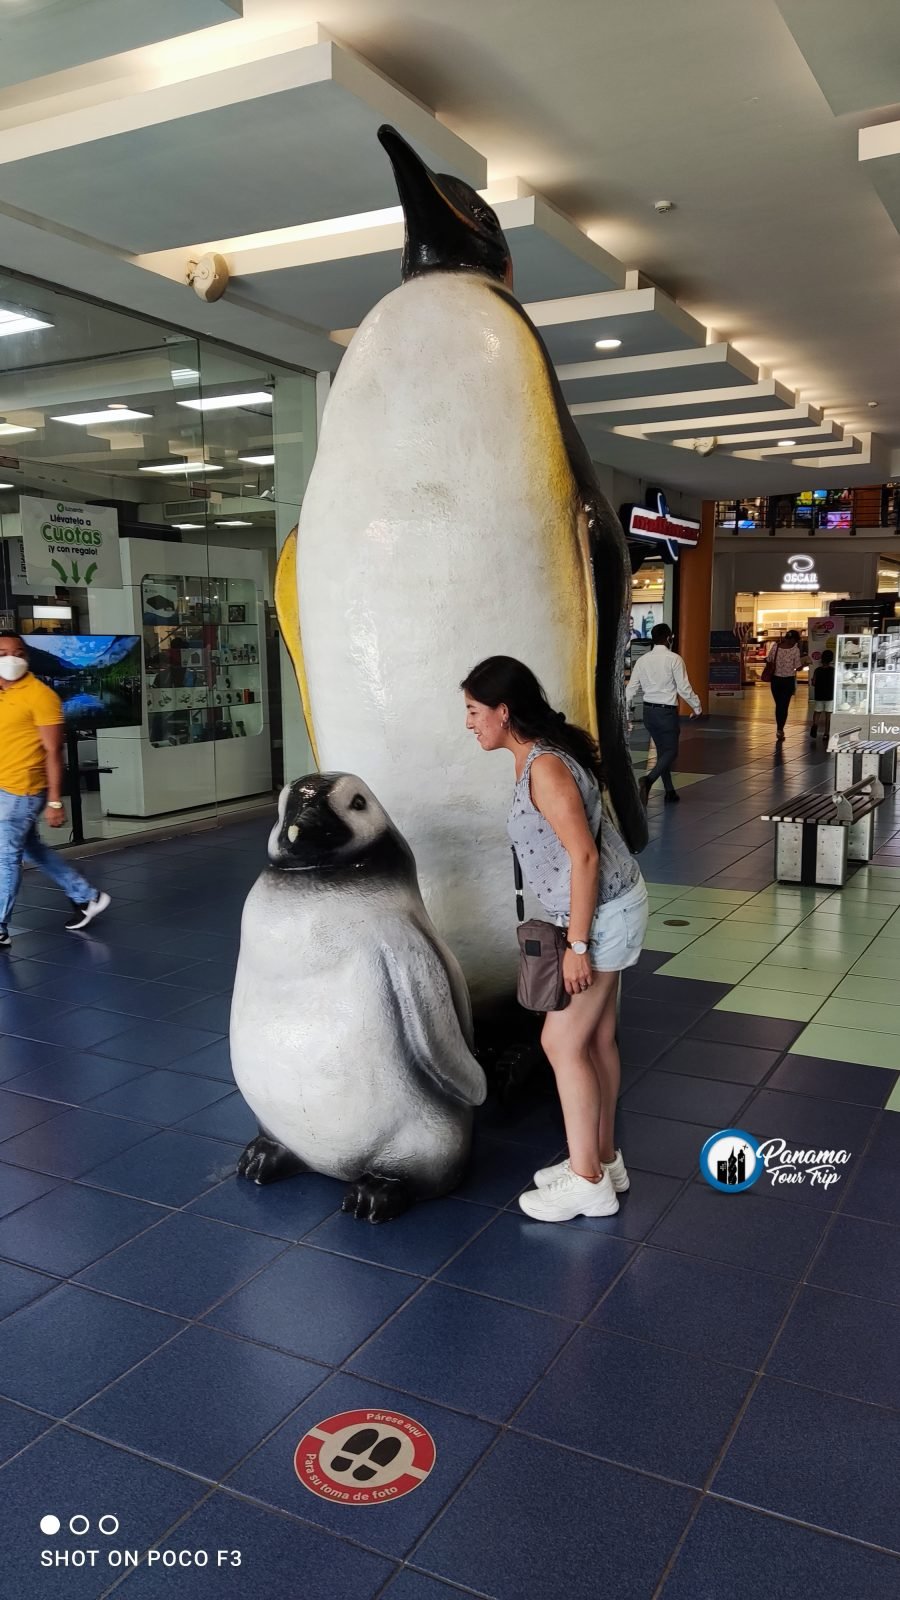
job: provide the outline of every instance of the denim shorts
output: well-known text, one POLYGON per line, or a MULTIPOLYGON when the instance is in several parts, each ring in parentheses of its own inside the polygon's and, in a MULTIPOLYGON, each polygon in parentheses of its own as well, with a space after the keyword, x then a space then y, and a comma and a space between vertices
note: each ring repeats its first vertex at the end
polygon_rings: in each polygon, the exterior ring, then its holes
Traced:
MULTIPOLYGON (((620 897, 598 906, 590 930, 588 957, 592 969, 598 971, 621 971, 636 964, 640 955, 646 933, 649 913, 648 896, 645 881, 641 877, 636 884, 620 897)), ((564 925, 567 919, 560 919, 560 925, 564 925)))

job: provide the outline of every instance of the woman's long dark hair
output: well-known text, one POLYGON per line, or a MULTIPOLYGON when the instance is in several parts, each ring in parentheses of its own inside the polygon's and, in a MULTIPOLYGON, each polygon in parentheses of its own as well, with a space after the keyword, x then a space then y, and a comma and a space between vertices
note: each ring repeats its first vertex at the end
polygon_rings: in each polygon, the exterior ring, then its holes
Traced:
POLYGON ((459 687, 473 699, 494 709, 503 703, 508 707, 512 732, 522 740, 537 740, 565 752, 602 783, 603 775, 597 743, 586 730, 567 721, 564 713, 553 709, 539 680, 529 668, 515 658, 500 655, 487 658, 478 664, 463 681, 459 687))

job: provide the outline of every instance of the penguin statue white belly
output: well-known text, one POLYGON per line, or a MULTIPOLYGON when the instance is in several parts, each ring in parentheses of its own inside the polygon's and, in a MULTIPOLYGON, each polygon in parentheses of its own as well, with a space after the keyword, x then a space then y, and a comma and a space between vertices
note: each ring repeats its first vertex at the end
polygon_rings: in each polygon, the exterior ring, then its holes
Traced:
POLYGON ((318 774, 299 780, 283 791, 269 846, 269 864, 246 899, 231 1018, 231 1057, 236 1082, 259 1123, 260 1133, 240 1158, 239 1172, 263 1183, 307 1168, 351 1183, 345 1208, 376 1222, 397 1214, 413 1200, 444 1194, 459 1181, 469 1154, 473 1107, 486 1098, 485 1076, 471 1053, 471 1014, 465 982, 456 960, 438 937, 423 907, 412 853, 368 787, 350 774, 318 774))
POLYGON ((319 766, 365 771, 415 851, 426 906, 460 960, 476 1005, 512 991, 516 969, 511 858, 504 827, 511 777, 465 734, 460 682, 483 657, 503 653, 524 661, 571 720, 599 732, 614 806, 628 841, 640 848, 644 825, 624 738, 622 699, 628 559, 621 528, 599 490, 537 332, 502 281, 509 259, 494 213, 464 183, 431 174, 393 130, 381 130, 396 171, 407 220, 404 282, 367 315, 343 359, 325 409, 314 467, 302 509, 295 558, 300 640, 295 657, 319 766))

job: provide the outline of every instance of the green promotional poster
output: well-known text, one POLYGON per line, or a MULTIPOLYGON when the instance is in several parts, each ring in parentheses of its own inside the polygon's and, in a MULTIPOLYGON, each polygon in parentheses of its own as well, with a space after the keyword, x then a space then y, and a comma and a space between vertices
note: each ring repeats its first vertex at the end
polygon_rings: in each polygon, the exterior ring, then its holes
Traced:
POLYGON ((23 496, 20 502, 21 529, 28 580, 34 585, 58 584, 65 587, 122 588, 117 511, 111 508, 23 496))

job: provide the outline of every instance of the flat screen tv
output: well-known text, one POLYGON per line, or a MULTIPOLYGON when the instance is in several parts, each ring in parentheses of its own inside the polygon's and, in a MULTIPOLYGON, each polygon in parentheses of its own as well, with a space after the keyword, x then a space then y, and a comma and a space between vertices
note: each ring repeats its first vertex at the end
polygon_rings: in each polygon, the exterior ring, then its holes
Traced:
POLYGON ((61 697, 67 728, 86 730, 139 726, 142 721, 141 672, 141 641, 137 636, 39 635, 29 634, 25 639, 31 671, 61 697))

